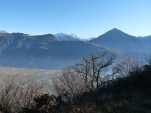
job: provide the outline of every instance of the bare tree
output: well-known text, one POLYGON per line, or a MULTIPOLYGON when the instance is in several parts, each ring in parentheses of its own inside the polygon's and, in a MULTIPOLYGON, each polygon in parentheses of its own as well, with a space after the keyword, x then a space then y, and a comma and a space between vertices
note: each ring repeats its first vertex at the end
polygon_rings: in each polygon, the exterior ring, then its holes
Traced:
POLYGON ((76 73, 80 76, 81 76, 84 81, 84 83, 89 90, 90 86, 90 73, 91 75, 90 70, 91 67, 89 59, 87 57, 83 57, 81 61, 81 63, 77 64, 76 65, 72 67, 76 73))
POLYGON ((115 65, 112 69, 113 74, 115 77, 115 78, 119 77, 123 77, 129 75, 130 72, 137 70, 140 66, 138 62, 139 61, 135 61, 137 60, 131 57, 127 57, 115 65))
POLYGON ((6 81, 5 82, 5 83, 1 89, 0 92, 0 111, 1 111, 5 113, 18 113, 22 108, 27 107, 29 108, 32 107, 33 103, 33 99, 37 96, 41 94, 42 86, 34 81, 26 82, 27 83, 22 82, 18 82, 14 79, 10 79, 6 81))
POLYGON ((102 73, 104 70, 105 69, 113 63, 114 56, 111 56, 104 52, 105 53, 93 55, 83 58, 80 64, 76 65, 74 68, 75 71, 84 78, 85 84, 87 84, 87 86, 91 89, 99 88, 99 87, 101 84, 102 78, 103 80, 103 75, 102 73))
POLYGON ((88 91, 93 90, 100 87, 101 84, 103 80, 103 73, 102 73, 104 70, 105 69, 112 64, 114 56, 110 56, 106 53, 104 53, 102 54, 93 55, 86 57, 84 57, 80 63, 76 65, 66 69, 62 71, 62 73, 54 80, 54 84, 56 91, 58 95, 62 95, 66 94, 66 96, 69 95, 69 97, 72 97, 76 95, 81 94, 88 91))
POLYGON ((73 70, 74 69, 69 68, 64 70, 63 71, 54 81, 54 85, 58 95, 63 95, 65 94, 71 97, 72 97, 78 94, 82 94, 81 93, 86 91, 86 87, 84 83, 84 81, 82 77, 78 75, 78 73, 73 70))

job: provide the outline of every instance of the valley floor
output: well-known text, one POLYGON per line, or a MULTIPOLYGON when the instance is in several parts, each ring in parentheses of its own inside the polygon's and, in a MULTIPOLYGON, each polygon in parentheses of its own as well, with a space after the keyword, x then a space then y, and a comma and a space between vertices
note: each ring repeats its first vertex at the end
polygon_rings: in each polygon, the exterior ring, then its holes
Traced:
POLYGON ((22 82, 26 82, 28 83, 30 81, 37 82, 46 88, 47 91, 49 91, 49 93, 53 93, 52 90, 53 92, 53 87, 52 82, 53 78, 57 76, 56 75, 60 73, 61 70, 55 70, 49 69, 51 70, 41 69, 34 69, 22 68, 6 67, 0 67, 0 84, 4 84, 8 82, 6 81, 10 81, 13 80, 13 81, 21 83, 22 82))

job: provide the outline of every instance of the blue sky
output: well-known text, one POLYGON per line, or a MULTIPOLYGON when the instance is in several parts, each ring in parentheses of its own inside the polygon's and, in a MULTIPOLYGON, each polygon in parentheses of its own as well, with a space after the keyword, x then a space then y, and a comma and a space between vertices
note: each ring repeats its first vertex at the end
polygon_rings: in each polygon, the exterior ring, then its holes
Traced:
POLYGON ((118 28, 128 33, 139 36, 150 35, 151 33, 151 0, 0 0, 0 29, 10 32, 22 32, 30 34, 36 34, 55 33, 60 32, 77 34, 79 37, 84 38, 95 37, 113 28, 118 28))

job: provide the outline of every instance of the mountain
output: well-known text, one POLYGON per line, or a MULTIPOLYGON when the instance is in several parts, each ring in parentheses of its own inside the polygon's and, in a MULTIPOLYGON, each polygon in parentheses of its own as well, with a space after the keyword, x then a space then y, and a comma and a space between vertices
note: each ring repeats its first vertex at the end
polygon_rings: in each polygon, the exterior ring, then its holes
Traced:
POLYGON ((62 33, 58 33, 54 35, 58 41, 78 41, 79 39, 76 35, 72 34, 70 35, 62 33))
POLYGON ((98 37, 91 40, 90 39, 90 43, 92 43, 98 46, 107 48, 119 54, 131 54, 135 55, 137 54, 141 55, 145 55, 150 53, 151 45, 150 46, 151 42, 151 38, 145 37, 141 38, 143 37, 138 37, 130 35, 118 29, 115 28, 111 30, 98 37))
POLYGON ((142 59, 151 53, 151 36, 139 37, 133 36, 126 33, 118 29, 115 28, 95 38, 88 41, 83 41, 78 38, 74 35, 70 35, 62 33, 54 34, 34 35, 30 35, 22 33, 14 33, 0 32, 0 66, 13 66, 18 67, 39 68, 61 68, 77 63, 81 58, 81 57, 96 53, 98 53, 106 51, 109 53, 113 53, 120 56, 121 57, 125 56, 125 55, 138 57, 142 59))
POLYGON ((19 33, 0 33, 0 66, 12 66, 19 67, 38 68, 61 68, 78 62, 81 58, 81 57, 89 55, 95 53, 100 52, 105 50, 101 48, 91 44, 87 42, 85 42, 78 40, 70 40, 72 39, 71 37, 69 41, 69 36, 63 35, 65 37, 59 37, 59 41, 57 36, 57 38, 56 39, 56 35, 49 34, 43 35, 36 35, 32 36, 27 34, 19 33))

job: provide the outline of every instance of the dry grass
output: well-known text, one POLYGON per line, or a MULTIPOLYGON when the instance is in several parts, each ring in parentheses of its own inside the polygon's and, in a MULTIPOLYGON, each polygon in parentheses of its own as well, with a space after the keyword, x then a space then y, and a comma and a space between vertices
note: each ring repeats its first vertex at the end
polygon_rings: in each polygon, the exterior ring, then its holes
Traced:
POLYGON ((45 90, 49 92, 49 93, 53 93, 53 88, 52 79, 61 71, 59 70, 52 70, 36 69, 30 69, 20 68, 4 67, 0 67, 0 84, 4 84, 11 79, 13 79, 17 82, 21 82, 28 83, 28 81, 33 81, 37 82, 45 87, 45 90))

